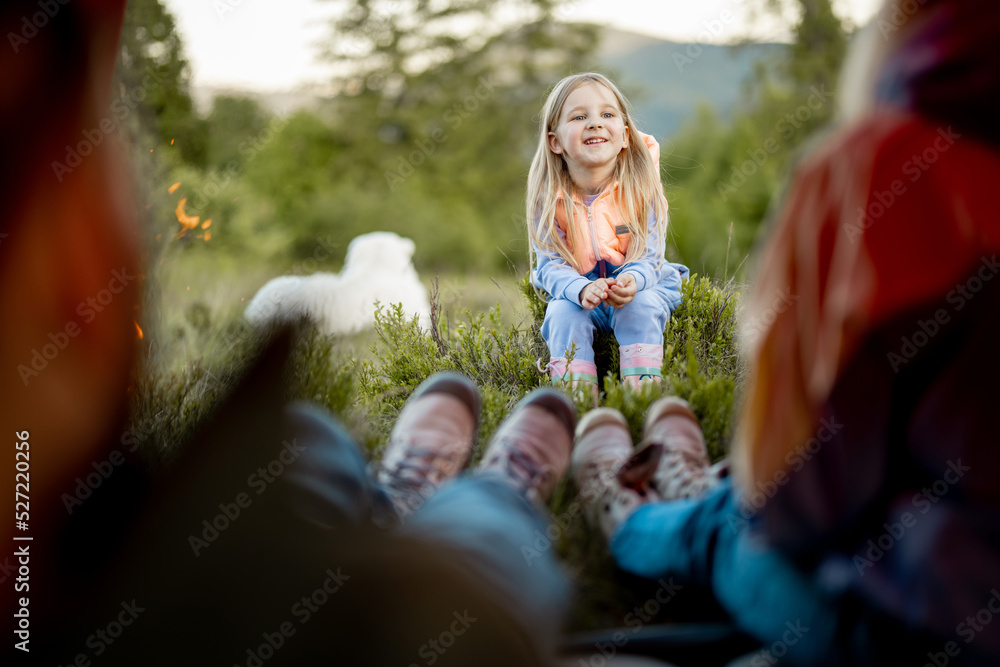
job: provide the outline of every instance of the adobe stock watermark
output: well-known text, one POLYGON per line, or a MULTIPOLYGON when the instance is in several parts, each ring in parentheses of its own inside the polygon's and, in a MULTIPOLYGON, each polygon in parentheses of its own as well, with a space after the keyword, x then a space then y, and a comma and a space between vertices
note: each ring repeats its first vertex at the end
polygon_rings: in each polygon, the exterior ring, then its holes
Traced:
POLYGON ((121 609, 112 620, 103 627, 99 628, 85 640, 85 646, 92 650, 92 654, 88 652, 79 652, 68 665, 72 667, 91 667, 91 655, 96 658, 104 654, 125 631, 130 626, 136 621, 145 608, 139 606, 134 598, 131 602, 120 602, 121 609))
POLYGON ((888 18, 881 18, 877 21, 876 26, 884 40, 888 40, 891 33, 898 31, 918 10, 920 6, 925 4, 928 0, 903 0, 896 3, 892 3, 892 11, 888 18))
POLYGON ((241 175, 248 164, 253 161, 262 150, 274 139, 277 134, 289 121, 285 118, 275 115, 266 127, 256 135, 245 139, 238 144, 237 150, 242 159, 229 160, 221 171, 212 170, 207 180, 190 196, 190 202, 195 208, 202 209, 209 205, 209 198, 213 198, 219 195, 223 189, 241 175))
MULTIPOLYGON (((429 666, 434 665, 456 642, 478 619, 470 615, 469 610, 465 609, 461 614, 457 611, 452 614, 453 619, 448 627, 435 638, 430 638, 418 650, 418 656, 423 659, 423 664, 429 666)), ((408 667, 419 667, 418 663, 410 663, 408 667)))
MULTIPOLYGON (((917 517, 913 512, 907 511, 900 514, 898 522, 887 522, 883 524, 884 532, 876 538, 868 540, 866 544, 868 548, 864 557, 855 554, 853 561, 861 577, 865 575, 866 569, 871 568, 887 554, 906 535, 908 530, 916 525, 917 517)), ((942 477, 912 496, 911 503, 913 510, 919 510, 919 515, 924 515, 950 491, 971 468, 962 464, 961 459, 947 462, 948 468, 942 477)))
MULTIPOLYGON (((858 207, 856 221, 845 225, 844 229, 849 240, 855 243, 895 202, 907 192, 907 184, 901 177, 892 181, 888 189, 871 193, 866 208, 858 207)), ((948 129, 938 128, 936 137, 932 144, 918 154, 913 154, 901 167, 902 176, 908 176, 908 182, 916 183, 961 136, 948 125, 948 129)))
POLYGON ((818 454, 824 445, 832 440, 843 428, 843 424, 837 423, 835 416, 821 418, 815 435, 786 454, 784 460, 788 468, 776 471, 771 480, 757 481, 754 488, 746 490, 740 495, 738 506, 738 514, 731 512, 726 517, 730 529, 736 532, 748 526, 751 518, 772 498, 778 493, 779 488, 787 484, 793 474, 802 470, 809 461, 818 454))
POLYGON ((219 21, 224 20, 225 16, 243 5, 246 0, 212 0, 212 7, 219 21))
POLYGON ((651 597, 641 604, 636 606, 624 616, 623 623, 631 631, 619 630, 613 633, 609 641, 594 643, 595 652, 586 659, 579 658, 579 667, 603 667, 616 656, 618 652, 628 644, 632 636, 639 632, 645 625, 655 620, 664 605, 668 604, 684 587, 679 584, 675 584, 672 577, 666 580, 662 579, 657 580, 658 587, 651 597))
POLYGON ((119 124, 125 120, 147 96, 154 85, 162 82, 151 67, 147 67, 146 72, 141 85, 123 93, 121 97, 115 98, 111 103, 109 108, 110 114, 101 119, 95 127, 81 130, 82 138, 74 146, 66 145, 64 162, 52 161, 51 166, 58 182, 62 182, 65 176, 73 172, 105 140, 106 136, 117 131, 119 124))
MULTIPOLYGON (((893 371, 897 372, 914 359, 951 320, 953 314, 946 308, 938 308, 928 319, 918 319, 912 334, 901 336, 899 350, 887 352, 887 359, 893 371)), ((954 288, 947 293, 945 299, 954 312, 959 312, 982 290, 986 283, 992 280, 1000 270, 995 254, 990 258, 981 256, 981 263, 976 271, 963 282, 957 283, 954 288)))
POLYGON ((786 141, 792 138, 796 130, 800 128, 822 109, 833 96, 823 84, 819 87, 813 85, 805 102, 792 111, 785 114, 775 125, 772 134, 765 139, 759 147, 745 151, 748 158, 738 165, 732 166, 729 180, 716 182, 717 191, 724 202, 741 187, 775 154, 781 149, 781 142, 775 135, 786 141))
POLYGON ((724 31, 724 27, 734 20, 734 15, 727 10, 723 10, 717 19, 703 21, 704 30, 698 33, 697 42, 686 45, 682 53, 676 50, 671 52, 671 57, 679 73, 683 73, 685 67, 692 64, 704 51, 703 45, 711 41, 713 37, 718 38, 724 31))
MULTIPOLYGON (((200 534, 190 534, 187 540, 195 557, 199 556, 202 551, 207 548, 240 517, 243 512, 252 505, 253 497, 247 492, 239 492, 232 501, 218 504, 219 513, 209 519, 204 519, 201 524, 202 528, 200 534)), ((284 441, 280 452, 277 457, 248 476, 247 485, 258 497, 285 472, 286 467, 292 464, 307 447, 298 445, 294 438, 291 442, 284 441)))
POLYGON ((69 0, 40 0, 37 4, 40 11, 22 17, 20 28, 18 32, 8 32, 7 37, 12 49, 15 54, 19 53, 20 49, 38 34, 40 30, 47 26, 50 20, 58 14, 62 6, 68 4, 69 0))
MULTIPOLYGON (((30 352, 30 358, 26 363, 18 364, 16 369, 25 386, 28 386, 31 380, 39 376, 58 355, 69 346, 71 340, 82 333, 83 329, 75 319, 68 321, 62 328, 48 334, 48 341, 39 348, 33 348, 30 352)), ((93 322, 96 318, 137 276, 128 273, 126 266, 113 271, 107 286, 78 304, 75 312, 82 318, 85 325, 93 322)))
POLYGON ((245 667, 261 667, 276 654, 297 631, 299 627, 303 626, 329 602, 330 598, 338 592, 351 577, 342 573, 339 567, 334 572, 331 568, 324 571, 326 576, 321 585, 294 603, 290 609, 290 615, 298 621, 298 628, 292 620, 283 621, 274 631, 261 633, 262 642, 255 647, 246 648, 245 667))
POLYGON ((764 667, 777 664, 781 658, 787 655, 790 648, 798 644, 801 639, 810 631, 809 627, 803 625, 800 618, 793 623, 789 621, 785 623, 786 629, 780 638, 754 655, 750 661, 750 667, 764 667))
MULTIPOLYGON (((393 192, 413 174, 417 168, 434 155, 439 146, 448 140, 448 132, 440 127, 435 127, 427 138, 418 139, 415 143, 417 147, 404 156, 399 156, 397 169, 390 171, 385 171, 384 176, 389 189, 393 192)), ((451 131, 457 130, 467 119, 477 111, 482 103, 494 96, 497 82, 485 76, 479 78, 479 84, 474 91, 455 104, 443 114, 443 119, 451 131)))
POLYGON ((544 533, 536 528, 534 532, 534 539, 531 545, 523 544, 519 550, 529 566, 538 558, 551 549, 575 520, 582 515, 584 506, 580 499, 582 497, 582 492, 565 510, 552 517, 544 533))
MULTIPOLYGON (((983 632, 987 626, 991 624, 995 616, 1000 614, 1000 591, 994 588, 990 590, 991 596, 984 605, 975 614, 967 617, 956 625, 955 634, 964 640, 966 645, 971 644, 979 633, 983 632)), ((963 647, 954 641, 948 641, 943 647, 943 652, 928 652, 928 662, 924 663, 923 667, 947 667, 950 663, 952 658, 958 657, 961 653, 963 647)))

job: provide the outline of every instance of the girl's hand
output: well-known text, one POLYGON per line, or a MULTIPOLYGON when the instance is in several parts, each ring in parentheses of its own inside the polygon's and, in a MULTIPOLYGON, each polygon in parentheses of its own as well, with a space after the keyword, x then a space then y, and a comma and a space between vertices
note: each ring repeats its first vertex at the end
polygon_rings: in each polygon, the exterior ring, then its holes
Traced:
POLYGON ((609 296, 609 288, 616 280, 612 278, 601 278, 588 284, 580 293, 580 304, 584 309, 591 310, 595 308, 609 296))
POLYGON ((609 304, 615 308, 620 308, 633 300, 637 292, 637 285, 634 275, 630 273, 622 273, 614 283, 608 289, 606 299, 609 304))

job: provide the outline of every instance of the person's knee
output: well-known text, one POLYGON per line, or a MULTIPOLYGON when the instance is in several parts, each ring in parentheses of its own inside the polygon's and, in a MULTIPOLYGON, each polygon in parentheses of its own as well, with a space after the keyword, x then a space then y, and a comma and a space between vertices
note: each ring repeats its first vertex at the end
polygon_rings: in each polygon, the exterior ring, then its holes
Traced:
POLYGON ((587 311, 580 305, 566 299, 554 299, 547 304, 545 315, 545 321, 554 320, 583 319, 587 318, 587 311))
POLYGON ((660 297, 651 290, 644 290, 637 293, 633 300, 615 311, 612 315, 612 328, 617 332, 623 327, 631 330, 636 329, 644 331, 648 328, 652 333, 658 331, 662 333, 669 317, 669 310, 660 297))
POLYGON ((575 342, 579 345, 587 344, 592 338, 593 332, 593 325, 590 320, 590 312, 578 305, 564 299, 550 301, 547 307, 541 331, 543 338, 551 343, 555 339, 563 339, 575 342))
POLYGON ((283 457, 293 456, 287 452, 292 451, 296 460, 300 454, 304 454, 302 462, 295 461, 295 465, 314 465, 316 461, 333 458, 356 467, 365 465, 361 452, 352 437, 334 416, 321 406, 313 403, 299 401, 286 406, 284 410, 283 457))
POLYGON ((632 306, 634 310, 641 310, 652 309, 661 310, 663 306, 661 296, 653 290, 642 290, 637 292, 631 303, 626 304, 625 308, 632 306))

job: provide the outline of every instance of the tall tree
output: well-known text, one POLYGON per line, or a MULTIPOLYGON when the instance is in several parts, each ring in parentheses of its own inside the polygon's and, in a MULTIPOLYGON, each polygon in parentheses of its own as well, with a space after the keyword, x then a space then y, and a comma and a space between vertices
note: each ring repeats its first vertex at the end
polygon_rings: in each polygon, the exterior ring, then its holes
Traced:
MULTIPOLYGON (((325 55, 335 66, 339 96, 334 106, 340 142, 346 147, 334 168, 341 179, 353 179, 374 197, 425 200, 428 210, 442 210, 436 233, 450 235, 463 226, 463 234, 478 234, 489 249, 501 245, 513 260, 525 261, 527 247, 514 240, 525 236, 519 213, 523 208, 524 183, 537 128, 537 117, 547 88, 567 72, 581 69, 597 43, 595 27, 563 24, 553 18, 558 3, 547 0, 510 0, 500 3, 483 0, 350 0, 333 29, 325 55)), ((505 260, 493 250, 499 266, 505 260)))
POLYGON ((130 0, 126 12, 117 64, 114 95, 119 101, 114 108, 133 134, 136 142, 149 148, 174 142, 183 161, 204 167, 206 154, 204 125, 195 112, 190 94, 190 69, 183 53, 183 45, 173 17, 160 0, 130 0))
POLYGON ((772 200, 777 196, 801 145, 834 116, 836 84, 847 41, 846 26, 833 10, 831 0, 756 0, 755 9, 772 13, 792 23, 792 42, 777 61, 760 62, 751 80, 747 82, 743 108, 728 125, 721 122, 710 109, 704 109, 677 137, 667 167, 671 185, 674 236, 680 259, 690 262, 693 268, 722 277, 733 273, 749 252, 772 200))

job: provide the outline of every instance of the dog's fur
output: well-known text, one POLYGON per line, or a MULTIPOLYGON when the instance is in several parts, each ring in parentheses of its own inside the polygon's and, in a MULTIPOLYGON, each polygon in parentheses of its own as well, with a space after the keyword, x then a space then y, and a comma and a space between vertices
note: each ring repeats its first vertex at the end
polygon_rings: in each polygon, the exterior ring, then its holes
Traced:
POLYGON ((315 322, 321 331, 328 335, 356 332, 373 326, 376 301, 385 307, 399 302, 407 316, 417 315, 422 327, 429 327, 430 307, 426 289, 421 283, 411 261, 415 248, 414 241, 389 232, 372 232, 354 238, 349 244, 343 269, 339 274, 317 272, 311 276, 283 276, 272 279, 259 290, 245 310, 244 316, 253 324, 262 324, 273 321, 287 321, 305 317, 315 322))

